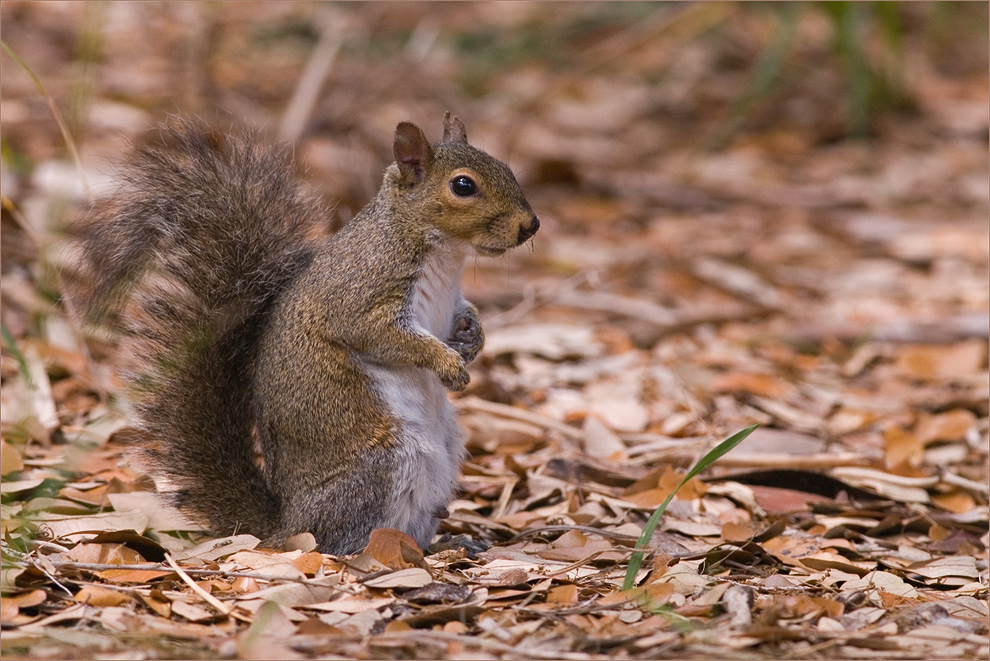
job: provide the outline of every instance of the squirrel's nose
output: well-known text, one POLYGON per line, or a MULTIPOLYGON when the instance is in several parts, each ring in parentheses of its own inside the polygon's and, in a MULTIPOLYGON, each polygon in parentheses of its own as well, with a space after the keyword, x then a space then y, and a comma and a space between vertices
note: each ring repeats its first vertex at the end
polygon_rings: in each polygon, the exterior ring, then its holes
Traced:
POLYGON ((517 241, 517 245, 526 241, 536 233, 540 226, 540 222, 538 217, 534 215, 531 220, 530 224, 527 226, 520 226, 517 241))

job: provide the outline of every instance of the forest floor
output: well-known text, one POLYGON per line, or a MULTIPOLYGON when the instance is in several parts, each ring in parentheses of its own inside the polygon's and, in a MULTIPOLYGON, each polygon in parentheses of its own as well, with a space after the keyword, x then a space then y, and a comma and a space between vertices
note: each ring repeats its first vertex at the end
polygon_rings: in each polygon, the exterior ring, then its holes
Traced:
MULTIPOLYGON (((988 658, 988 339, 990 328, 987 5, 968 2, 944 16, 927 2, 898 6, 904 26, 905 101, 871 111, 859 138, 848 70, 833 53, 837 25, 816 4, 785 11, 730 4, 541 4, 3 3, 4 40, 45 91, 5 52, 3 67, 2 647, 3 658, 892 658, 988 658), (466 433, 468 455, 443 533, 466 534, 492 545, 474 558, 457 549, 425 555, 395 532, 383 531, 356 557, 323 556, 301 539, 294 549, 264 549, 250 534, 214 541, 157 500, 153 483, 128 460, 131 423, 120 401, 113 342, 87 336, 60 300, 57 254, 65 224, 107 190, 128 143, 168 113, 231 116, 292 143, 306 181, 336 207, 333 225, 345 224, 377 188, 397 121, 414 120, 434 139, 448 108, 464 118, 472 143, 510 162, 543 224, 533 242, 500 259, 470 258, 462 287, 479 309, 488 340, 466 392, 453 399, 466 433), (633 589, 622 590, 628 563, 648 518, 701 456, 731 434, 758 421, 760 429, 679 491, 652 537, 633 589), (57 106, 79 154, 77 164, 50 109, 57 106)), ((888 44, 872 31, 871 58, 888 44)))

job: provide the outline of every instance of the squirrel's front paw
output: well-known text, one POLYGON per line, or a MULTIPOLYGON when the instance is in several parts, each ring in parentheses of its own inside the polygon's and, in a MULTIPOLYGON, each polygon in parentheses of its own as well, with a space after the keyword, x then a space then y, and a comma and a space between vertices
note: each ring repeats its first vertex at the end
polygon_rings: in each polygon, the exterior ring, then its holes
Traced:
POLYGON ((443 382, 446 388, 452 391, 457 392, 463 391, 467 386, 470 380, 470 377, 468 371, 462 367, 454 377, 449 379, 442 379, 443 382))
POLYGON ((463 391, 467 386, 470 380, 469 374, 463 362, 458 358, 451 360, 449 364, 444 366, 444 369, 438 370, 437 374, 444 386, 449 390, 457 392, 463 391))
POLYGON ((446 343, 459 354, 466 364, 471 362, 481 350, 484 344, 485 337, 474 307, 470 306, 463 309, 456 314, 453 320, 453 329, 446 343))

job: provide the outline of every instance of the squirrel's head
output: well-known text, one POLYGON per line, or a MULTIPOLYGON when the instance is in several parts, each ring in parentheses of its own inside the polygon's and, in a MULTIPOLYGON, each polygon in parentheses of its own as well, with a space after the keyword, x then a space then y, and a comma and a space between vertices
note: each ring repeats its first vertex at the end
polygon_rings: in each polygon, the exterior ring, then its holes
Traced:
POLYGON ((448 112, 444 117, 444 132, 441 142, 430 145, 421 129, 412 123, 402 122, 396 128, 393 149, 396 161, 387 171, 386 182, 416 208, 421 219, 426 219, 451 238, 469 243, 480 255, 497 256, 529 239, 537 231, 540 223, 508 166, 484 152, 469 145, 463 123, 448 112))

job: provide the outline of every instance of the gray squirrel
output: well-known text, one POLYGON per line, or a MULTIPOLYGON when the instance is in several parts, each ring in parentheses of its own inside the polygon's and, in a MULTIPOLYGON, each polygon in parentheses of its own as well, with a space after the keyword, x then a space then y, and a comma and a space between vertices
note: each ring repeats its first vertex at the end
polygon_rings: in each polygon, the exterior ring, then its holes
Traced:
POLYGON ((118 192, 95 206, 77 225, 84 271, 92 284, 78 295, 92 320, 112 320, 119 328, 133 368, 126 377, 149 466, 172 487, 168 497, 217 535, 249 532, 276 546, 297 533, 312 532, 321 552, 343 554, 360 551, 376 527, 404 530, 426 549, 455 491, 464 443, 446 390, 462 391, 470 380, 466 367, 485 343, 476 309, 461 295, 460 278, 467 254, 497 256, 527 241, 540 224, 508 166, 468 144, 463 122, 447 113, 441 141, 431 145, 419 127, 405 121, 395 128, 393 156, 378 193, 343 229, 328 238, 320 234, 330 215, 313 199, 300 192, 286 148, 264 147, 257 139, 213 131, 196 121, 176 120, 159 127, 159 144, 137 148, 118 192), (263 466, 254 458, 260 443, 263 466))

